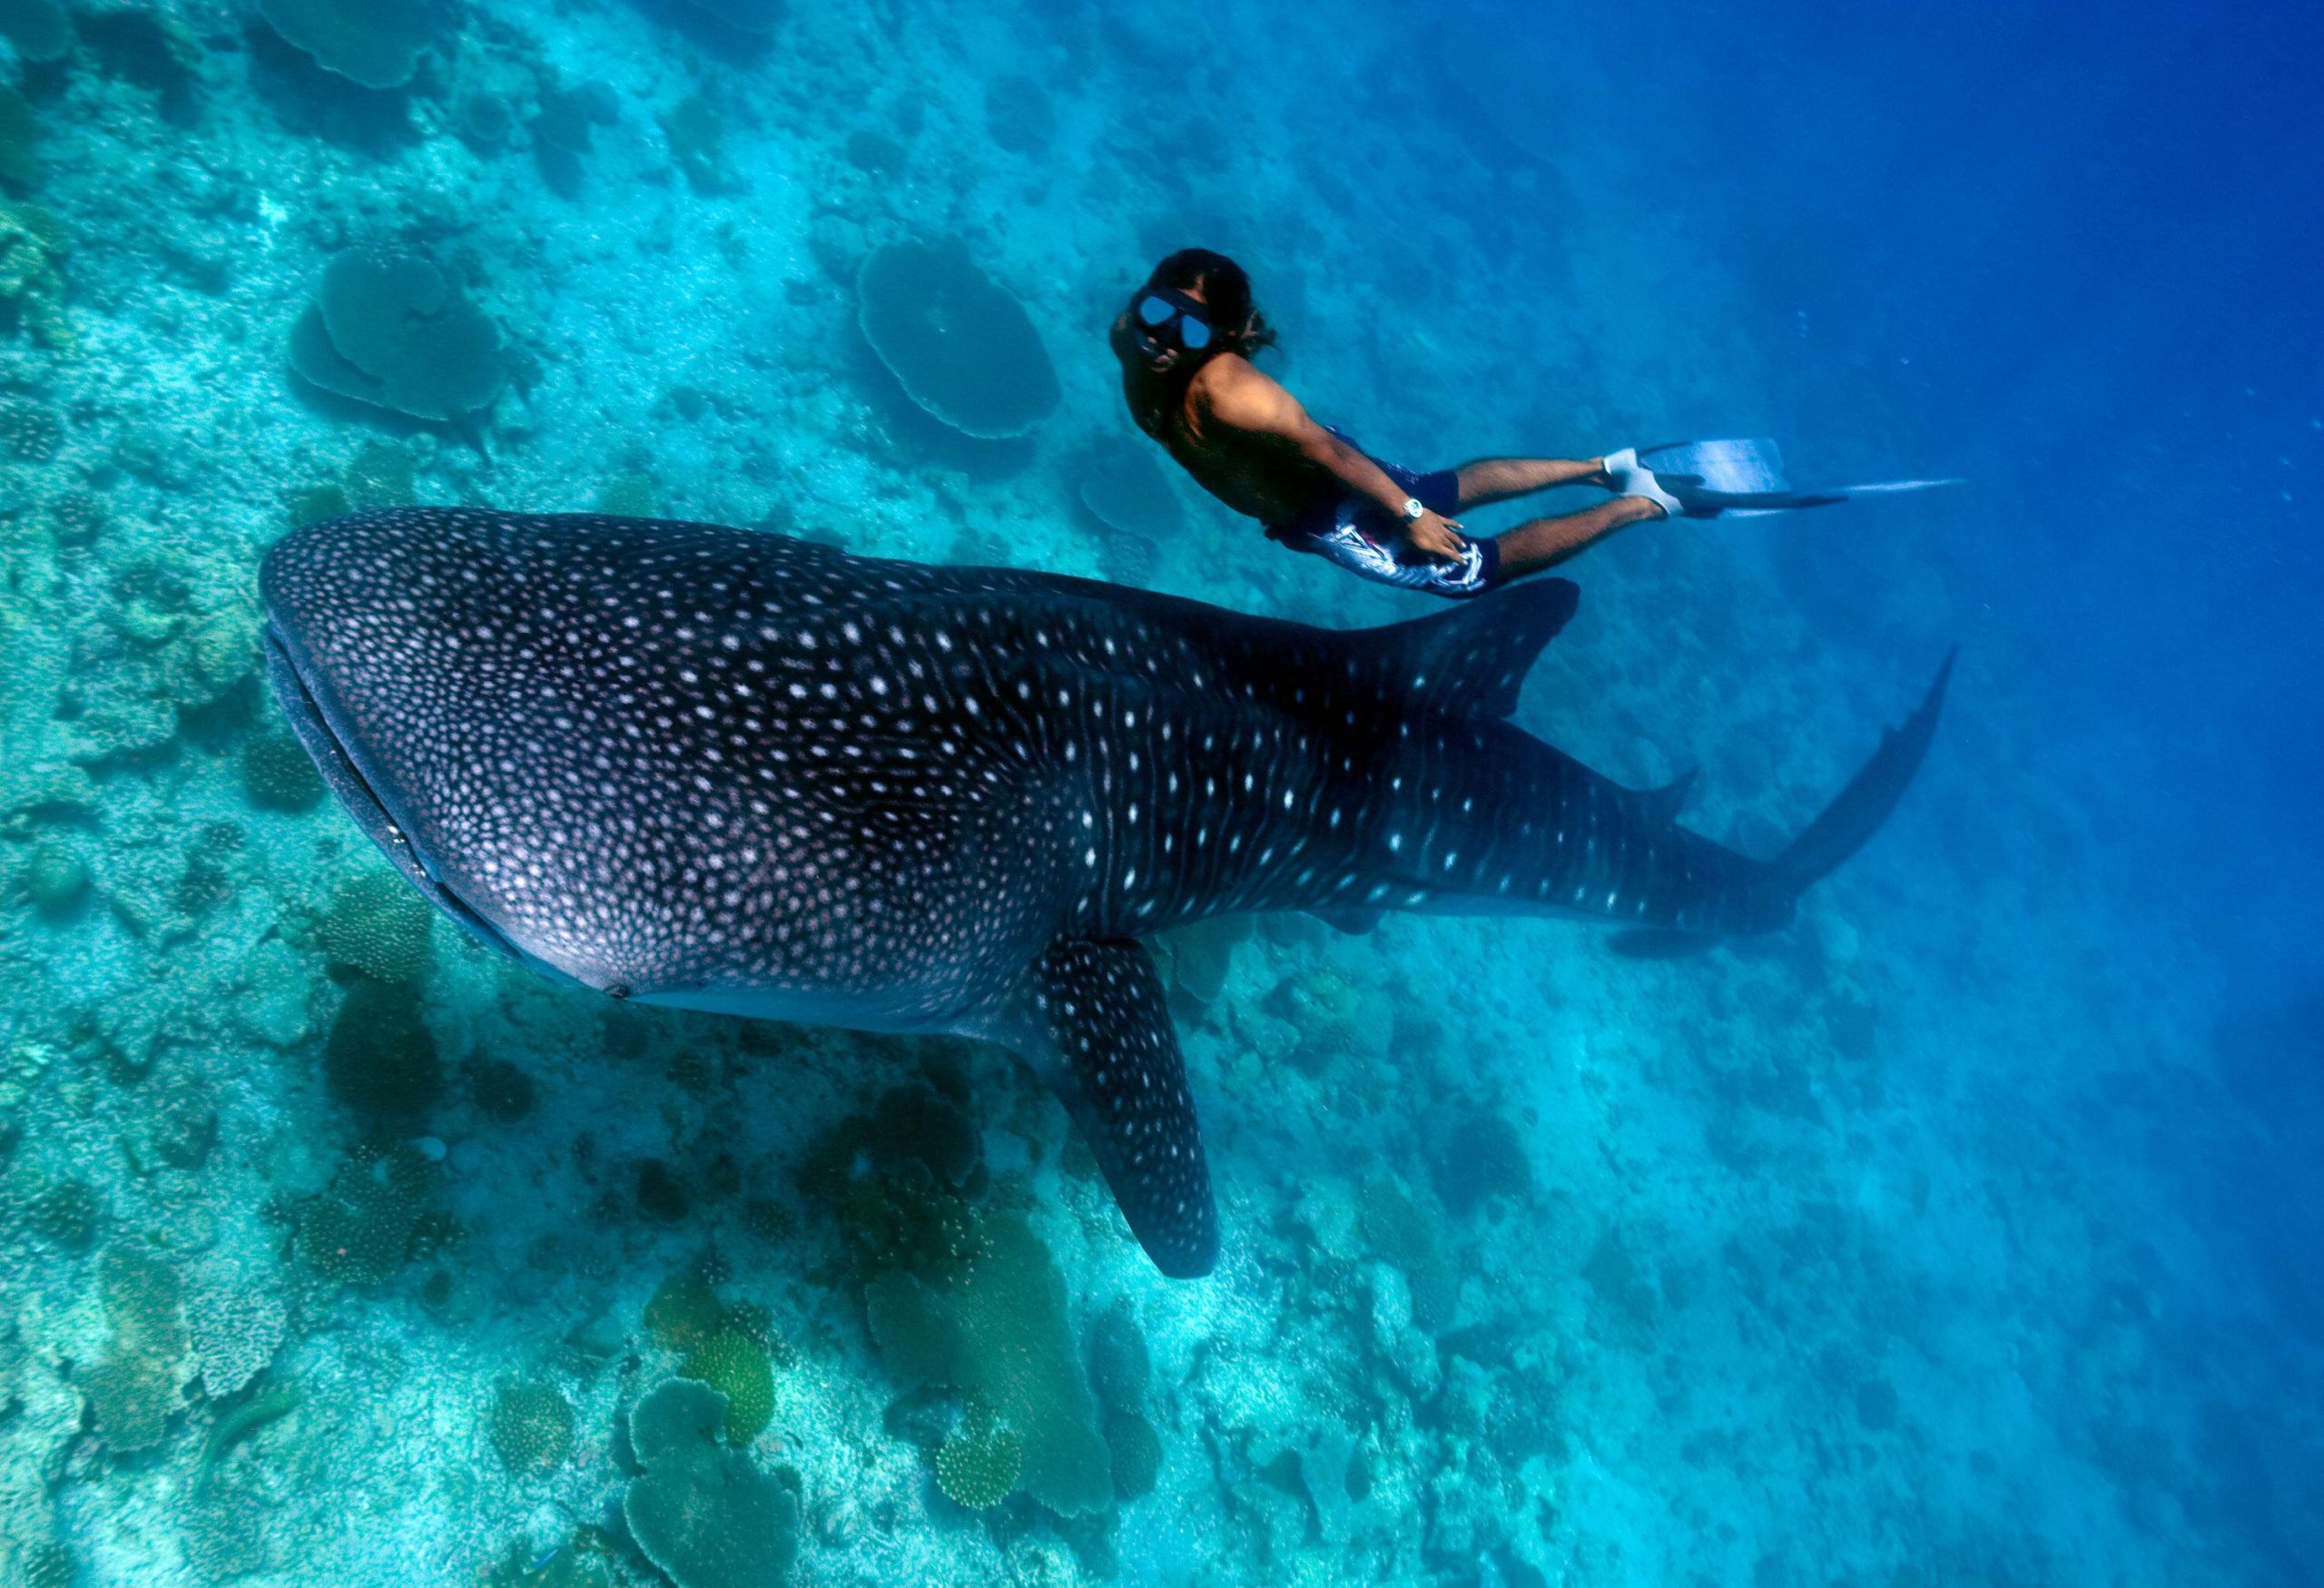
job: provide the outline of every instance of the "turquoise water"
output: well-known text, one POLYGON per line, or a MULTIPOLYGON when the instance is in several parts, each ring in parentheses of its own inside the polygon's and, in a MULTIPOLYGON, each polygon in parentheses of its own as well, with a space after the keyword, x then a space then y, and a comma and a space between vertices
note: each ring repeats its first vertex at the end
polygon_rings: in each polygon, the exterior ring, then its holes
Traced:
POLYGON ((2315 25, 2290 15, 1903 5, 1855 14, 1033 6, 682 0, 426 8, 115 4, 0 5, 14 96, 0 101, 0 1584, 1161 1583, 2270 1584, 2314 1581, 2324 1548, 2316 835, 2318 282, 2302 232, 2319 164, 2315 25), (1592 925, 1395 917, 1362 937, 1290 915, 1194 929, 1161 945, 1219 1193, 1225 1251, 1210 1278, 1165 1280, 1137 1248, 1056 1102, 999 1050, 632 1009, 532 976, 428 913, 315 782, 260 675, 257 558, 297 523, 401 502, 658 514, 801 533, 869 555, 1100 577, 1337 627, 1433 610, 1280 549, 1173 476, 1143 476, 1104 328, 1155 257, 1198 242, 1241 258, 1284 344, 1261 360, 1315 413, 1415 468, 1713 434, 1778 435, 1803 478, 1965 475, 1967 486, 1788 518, 1641 527, 1571 564, 1582 607, 1529 683, 1520 723, 1631 785, 1702 769, 1688 823, 1764 853, 1843 784, 1955 640, 1965 651, 1935 753, 1895 819, 1781 933, 1668 963, 1617 958, 1592 925), (942 239, 1031 320, 1036 370, 1009 386, 882 344, 875 250, 942 239))

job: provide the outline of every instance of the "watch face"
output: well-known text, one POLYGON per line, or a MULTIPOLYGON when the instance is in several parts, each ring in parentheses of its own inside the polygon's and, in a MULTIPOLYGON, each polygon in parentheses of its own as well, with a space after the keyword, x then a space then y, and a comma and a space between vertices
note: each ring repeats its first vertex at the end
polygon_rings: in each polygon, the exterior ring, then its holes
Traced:
POLYGON ((1424 505, 1415 498, 1407 497, 1403 507, 1403 516, 1410 520, 1417 520, 1425 511, 1424 505))

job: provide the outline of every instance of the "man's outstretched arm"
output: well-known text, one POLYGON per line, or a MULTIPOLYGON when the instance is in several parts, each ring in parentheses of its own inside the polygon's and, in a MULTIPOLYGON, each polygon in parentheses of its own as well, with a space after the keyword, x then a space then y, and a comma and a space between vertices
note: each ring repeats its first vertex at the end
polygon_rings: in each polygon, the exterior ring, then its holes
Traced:
POLYGON ((1392 519, 1405 526, 1405 536, 1416 549, 1441 561, 1458 561, 1463 551, 1456 526, 1428 510, 1417 520, 1406 521, 1403 509, 1408 493, 1369 458, 1314 420, 1287 390, 1262 372, 1237 360, 1235 364, 1219 367, 1206 384, 1206 410, 1211 421, 1286 447, 1339 480, 1348 492, 1376 503, 1392 519))

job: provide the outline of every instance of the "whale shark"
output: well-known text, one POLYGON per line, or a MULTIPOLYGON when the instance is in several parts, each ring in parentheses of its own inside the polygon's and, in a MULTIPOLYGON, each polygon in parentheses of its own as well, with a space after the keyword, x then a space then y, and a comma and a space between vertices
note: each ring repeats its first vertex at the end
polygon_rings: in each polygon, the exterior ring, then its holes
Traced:
POLYGON ((1928 751, 1953 660, 1836 799, 1777 854, 1756 860, 1679 824, 1682 787, 1627 789, 1509 722, 1529 667, 1577 609, 1572 584, 1539 578, 1416 620, 1344 632, 1236 613, 1188 599, 1043 572, 874 560, 820 543, 700 522, 403 508, 341 517, 296 530, 269 549, 259 574, 270 684, 331 790, 411 885, 483 942, 547 974, 634 1002, 891 1031, 963 1034, 1012 1048, 1052 1088, 1092 1149, 1134 1237, 1165 1275, 1196 1277, 1216 1265, 1220 1226, 1186 1068, 1147 937, 1222 913, 1302 910, 1359 931, 1386 911, 1578 915, 1619 923, 1628 952, 1673 954, 1786 925, 1802 893, 1854 853, 1888 816, 1928 751))

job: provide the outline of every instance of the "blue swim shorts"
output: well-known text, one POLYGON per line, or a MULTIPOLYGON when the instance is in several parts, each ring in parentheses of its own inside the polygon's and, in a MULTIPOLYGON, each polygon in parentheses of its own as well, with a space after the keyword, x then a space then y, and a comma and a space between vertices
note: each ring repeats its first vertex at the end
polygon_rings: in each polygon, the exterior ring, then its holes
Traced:
MULTIPOLYGON (((1266 535, 1293 549, 1322 556, 1351 572, 1374 581, 1456 599, 1480 595, 1498 582, 1498 547, 1492 541, 1462 537, 1463 552, 1458 562, 1442 562, 1415 556, 1404 560, 1403 525, 1367 498, 1352 496, 1322 504, 1285 522, 1266 526, 1266 535)), ((1374 456, 1372 460, 1401 488, 1439 516, 1450 517, 1459 507, 1457 474, 1452 469, 1419 473, 1374 456)), ((1326 427, 1343 440, 1356 444, 1334 427, 1326 427)))

